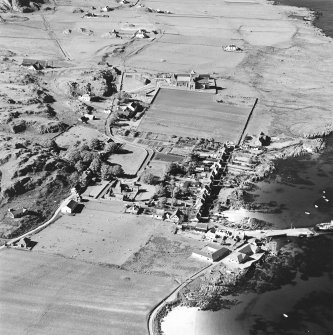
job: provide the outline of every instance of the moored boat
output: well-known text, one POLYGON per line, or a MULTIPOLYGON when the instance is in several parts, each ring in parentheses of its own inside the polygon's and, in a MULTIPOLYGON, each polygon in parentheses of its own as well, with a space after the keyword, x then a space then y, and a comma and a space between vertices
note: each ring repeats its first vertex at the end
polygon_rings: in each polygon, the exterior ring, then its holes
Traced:
POLYGON ((322 223, 315 225, 315 229, 319 231, 332 231, 333 233, 333 220, 332 220, 329 222, 322 223))

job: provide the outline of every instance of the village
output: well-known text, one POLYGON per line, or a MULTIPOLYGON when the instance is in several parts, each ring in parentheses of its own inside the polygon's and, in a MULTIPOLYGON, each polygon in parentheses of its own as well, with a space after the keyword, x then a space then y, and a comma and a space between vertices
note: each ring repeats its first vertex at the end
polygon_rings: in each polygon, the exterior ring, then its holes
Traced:
MULTIPOLYGON (((280 210, 284 216, 286 210, 278 203, 257 197, 256 185, 273 175, 276 161, 288 157, 319 152, 324 145, 323 135, 331 132, 331 96, 328 92, 331 47, 328 41, 305 20, 312 16, 307 10, 268 3, 224 2, 189 0, 178 2, 115 0, 106 1, 60 0, 14 1, 0 0, 0 230, 2 318, 1 325, 4 331, 21 334, 27 331, 42 334, 99 334, 111 332, 116 335, 161 334, 161 322, 168 308, 182 297, 192 306, 197 299, 204 308, 207 294, 213 296, 215 291, 233 295, 232 287, 246 273, 250 275, 273 260, 280 261, 285 250, 278 242, 289 239, 318 236, 311 228, 289 228, 289 222, 278 230, 272 217, 280 210)), ((312 218, 311 208, 304 208, 306 217, 312 218)), ((321 200, 329 205, 330 194, 321 200)))
MULTIPOLYGON (((260 163, 260 157, 271 143, 271 138, 263 133, 253 137, 246 135, 246 127, 256 104, 243 106, 237 122, 233 124, 234 130, 241 131, 239 136, 223 134, 223 123, 220 132, 209 138, 191 137, 192 131, 186 137, 173 134, 148 131, 154 129, 148 121, 148 116, 160 94, 171 94, 179 92, 192 94, 180 103, 186 104, 192 97, 212 97, 220 91, 215 79, 210 74, 198 74, 194 72, 179 74, 159 74, 155 77, 131 72, 122 73, 120 69, 109 65, 116 78, 115 83, 117 90, 128 88, 116 98, 112 98, 110 107, 104 108, 109 103, 89 92, 73 96, 84 106, 82 115, 78 120, 78 124, 55 138, 56 146, 64 146, 73 136, 79 141, 86 129, 80 123, 92 125, 100 119, 106 124, 106 136, 95 132, 90 141, 83 140, 82 150, 95 150, 94 159, 84 163, 81 169, 83 183, 72 188, 70 200, 60 208, 62 215, 83 215, 85 202, 114 203, 121 204, 124 214, 150 218, 154 220, 169 223, 173 233, 201 242, 202 247, 193 249, 190 256, 204 262, 214 262, 222 260, 231 267, 241 269, 249 267, 268 251, 277 253, 276 244, 269 238, 254 239, 246 233, 246 224, 243 230, 230 230, 222 213, 231 206, 228 197, 235 186, 239 186, 238 174, 255 175, 256 168, 260 163), (140 86, 129 93, 127 89, 140 86)), ((49 66, 47 62, 24 59, 20 65, 34 71, 39 71, 49 66)), ((7 246, 30 248, 38 243, 26 237, 7 243, 7 246)), ((27 208, 14 210, 10 208, 9 213, 14 218, 22 217, 27 213, 27 208)), ((232 105, 222 103, 215 99, 212 105, 239 113, 232 105)), ((64 157, 72 159, 67 153, 64 157)), ((67 145, 67 152, 71 150, 67 145)))

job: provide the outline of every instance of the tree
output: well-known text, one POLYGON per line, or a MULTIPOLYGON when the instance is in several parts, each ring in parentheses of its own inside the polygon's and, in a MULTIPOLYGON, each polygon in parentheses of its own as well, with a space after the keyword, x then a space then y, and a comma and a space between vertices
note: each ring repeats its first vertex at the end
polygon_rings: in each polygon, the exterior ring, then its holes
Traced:
POLYGON ((100 171, 101 167, 101 160, 97 157, 93 159, 90 164, 89 168, 92 172, 96 174, 100 171))
POLYGON ((183 166, 180 165, 176 163, 172 162, 169 166, 167 170, 167 173, 170 175, 184 174, 184 170, 183 166))
POLYGON ((154 184, 155 178, 155 176, 151 173, 147 173, 142 176, 142 181, 147 184, 151 185, 154 184))
POLYGON ((167 188, 161 185, 159 185, 156 189, 155 195, 159 197, 167 197, 168 193, 168 192, 167 188))
POLYGON ((83 162, 88 164, 92 162, 91 161, 95 158, 92 152, 88 151, 84 151, 80 153, 82 154, 80 155, 83 161, 83 162))
POLYGON ((81 158, 80 152, 76 150, 72 149, 72 150, 67 151, 65 158, 70 162, 74 164, 80 160, 81 158))
POLYGON ((113 178, 113 174, 112 171, 111 166, 110 166, 107 164, 102 164, 100 171, 101 171, 101 178, 104 180, 111 180, 113 178))
POLYGON ((178 199, 182 196, 182 191, 179 187, 175 187, 173 190, 173 198, 178 199))
POLYGON ((117 152, 118 150, 119 145, 118 144, 114 142, 109 142, 111 143, 107 143, 104 149, 105 152, 109 154, 112 154, 117 152))
POLYGON ((82 173, 86 168, 85 163, 84 165, 82 161, 78 161, 75 165, 76 170, 80 173, 82 173))
POLYGON ((114 165, 116 166, 112 166, 111 169, 113 175, 117 177, 124 175, 124 171, 120 165, 114 165))
POLYGON ((101 141, 97 138, 92 138, 89 143, 89 148, 92 150, 101 150, 103 146, 103 142, 101 141))

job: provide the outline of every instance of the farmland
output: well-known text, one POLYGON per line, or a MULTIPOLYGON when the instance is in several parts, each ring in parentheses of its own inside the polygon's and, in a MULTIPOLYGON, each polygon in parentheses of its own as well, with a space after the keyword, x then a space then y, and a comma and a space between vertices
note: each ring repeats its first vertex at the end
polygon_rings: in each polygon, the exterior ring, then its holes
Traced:
POLYGON ((147 333, 146 316, 149 310, 175 287, 175 283, 171 279, 160 277, 137 274, 83 262, 54 255, 8 249, 3 249, 1 253, 1 260, 0 275, 1 279, 0 292, 1 296, 0 309, 0 334, 41 334, 45 335, 66 334, 76 335, 91 334, 135 335, 147 333))
POLYGON ((81 213, 74 216, 63 216, 53 224, 32 238, 38 243, 34 250, 58 254, 71 258, 92 262, 120 265, 126 261, 132 254, 141 248, 148 240, 151 234, 158 231, 170 230, 166 224, 162 224, 146 217, 139 217, 123 213, 123 203, 117 201, 100 203, 95 201, 85 202, 85 207, 81 213))
POLYGON ((216 140, 223 142, 228 140, 236 142, 244 126, 251 109, 249 106, 237 106, 217 103, 212 95, 203 93, 169 89, 160 89, 153 104, 142 121, 139 127, 139 131, 151 131, 171 135, 208 138, 212 137, 216 140))

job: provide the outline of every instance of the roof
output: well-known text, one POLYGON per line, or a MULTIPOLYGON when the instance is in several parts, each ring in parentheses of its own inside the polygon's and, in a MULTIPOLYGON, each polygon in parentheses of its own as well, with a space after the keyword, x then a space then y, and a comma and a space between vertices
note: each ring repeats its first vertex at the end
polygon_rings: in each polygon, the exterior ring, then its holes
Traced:
POLYGON ((21 65, 25 66, 29 66, 39 64, 43 67, 47 67, 48 66, 48 62, 44 60, 28 59, 23 59, 21 65))
POLYGON ((70 200, 67 204, 66 206, 72 210, 74 210, 78 205, 78 203, 76 201, 72 200, 70 200))

